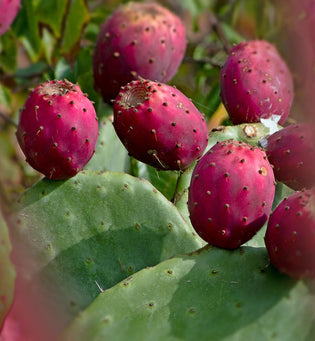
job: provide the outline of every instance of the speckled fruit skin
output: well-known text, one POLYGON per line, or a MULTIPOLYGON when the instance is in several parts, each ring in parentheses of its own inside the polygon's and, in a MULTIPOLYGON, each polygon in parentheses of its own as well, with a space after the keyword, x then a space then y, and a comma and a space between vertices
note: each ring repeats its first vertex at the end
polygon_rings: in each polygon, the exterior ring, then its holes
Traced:
POLYGON ((222 101, 228 112, 231 120, 233 124, 237 124, 255 122, 259 122, 261 118, 268 118, 274 115, 281 115, 279 124, 283 124, 286 120, 289 114, 294 94, 292 75, 285 62, 279 54, 275 46, 264 40, 251 40, 253 41, 243 42, 233 47, 221 71, 220 78, 221 95, 222 101))
POLYGON ((184 56, 186 49, 186 44, 185 27, 178 16, 156 3, 129 2, 118 7, 104 23, 101 28, 96 43, 93 56, 93 65, 94 85, 96 90, 101 93, 104 101, 109 102, 116 97, 121 87, 139 76, 156 81, 166 82, 174 76, 184 56))
POLYGON ((67 81, 53 80, 40 84, 32 91, 27 99, 24 107, 21 112, 18 126, 17 135, 18 142, 26 157, 27 162, 35 169, 44 174, 47 178, 57 180, 66 179, 72 177, 82 169, 90 159, 94 152, 98 135, 98 125, 96 113, 92 103, 81 90, 79 86, 67 81))
POLYGON ((189 99, 177 89, 168 85, 147 80, 137 80, 129 83, 121 90, 116 99, 113 106, 114 114, 114 127, 118 136, 130 154, 137 159, 158 169, 165 170, 185 170, 192 162, 201 157, 207 145, 208 137, 206 122, 203 116, 189 99))
POLYGON ((274 167, 275 178, 279 181, 284 183, 288 186, 295 190, 300 190, 304 188, 309 188, 315 185, 315 126, 304 123, 302 124, 292 124, 269 136, 267 140, 266 153, 270 162, 274 167))
POLYGON ((315 188, 303 191, 298 191, 294 193, 278 205, 273 212, 269 220, 265 237, 265 243, 271 262, 279 271, 297 279, 304 278, 315 278, 315 188))
POLYGON ((0 0, 0 36, 2 35, 9 29, 17 14, 19 9, 21 0, 0 0))
POLYGON ((272 168, 267 159, 264 151, 242 142, 230 140, 216 143, 198 162, 194 169, 191 180, 188 198, 188 206, 192 225, 201 238, 215 246, 228 249, 234 249, 251 239, 267 220, 270 214, 275 191, 274 176, 272 168))

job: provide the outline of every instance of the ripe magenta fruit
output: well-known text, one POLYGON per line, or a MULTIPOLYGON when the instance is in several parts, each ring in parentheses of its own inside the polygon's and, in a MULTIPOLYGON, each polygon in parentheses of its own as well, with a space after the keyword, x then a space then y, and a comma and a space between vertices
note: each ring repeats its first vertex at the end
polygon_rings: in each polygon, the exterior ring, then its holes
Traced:
POLYGON ((253 40, 255 41, 243 42, 233 47, 221 71, 220 78, 221 95, 222 101, 228 112, 231 120, 233 124, 237 124, 253 122, 259 122, 261 118, 268 118, 274 115, 280 115, 279 124, 283 124, 288 117, 293 99, 293 83, 292 76, 285 62, 279 54, 275 46, 266 41, 260 40, 253 40))
POLYGON ((201 238, 213 245, 223 248, 234 249, 251 239, 267 220, 271 211, 275 190, 273 170, 267 159, 265 152, 260 149, 241 142, 230 140, 216 143, 198 162, 194 169, 191 180, 188 199, 188 206, 192 225, 201 238))
POLYGON ((271 262, 279 271, 288 275, 294 278, 315 278, 315 189, 313 188, 308 190, 296 192, 280 203, 272 213, 269 220, 265 237, 265 242, 271 262))
POLYGON ((26 157, 27 162, 35 169, 44 174, 48 179, 66 179, 73 176, 84 167, 93 155, 98 135, 98 124, 94 106, 82 92, 79 86, 75 85, 68 81, 48 81, 37 86, 30 94, 20 115, 17 133, 18 141, 26 157))
POLYGON ((0 0, 0 36, 4 34, 9 28, 14 20, 18 12, 20 5, 21 0, 0 0))
POLYGON ((288 186, 295 190, 300 190, 304 188, 309 188, 315 185, 315 127, 305 123, 303 124, 293 124, 288 126, 269 136, 267 140, 266 153, 270 162, 274 167, 275 178, 279 181, 284 183, 288 186))
POLYGON ((119 93, 114 103, 114 127, 118 136, 130 154, 137 159, 143 162, 162 170, 182 170, 188 167, 192 162, 201 157, 207 145, 208 137, 206 124, 203 116, 189 99, 177 89, 168 85, 147 80, 136 80, 126 85, 119 93))
POLYGON ((94 83, 96 90, 100 92, 104 100, 108 102, 117 96, 121 86, 125 85, 139 76, 156 81, 166 82, 174 76, 185 54, 186 46, 185 28, 179 17, 167 9, 156 3, 129 2, 118 7, 104 23, 101 28, 97 39, 93 57, 93 65, 94 83))

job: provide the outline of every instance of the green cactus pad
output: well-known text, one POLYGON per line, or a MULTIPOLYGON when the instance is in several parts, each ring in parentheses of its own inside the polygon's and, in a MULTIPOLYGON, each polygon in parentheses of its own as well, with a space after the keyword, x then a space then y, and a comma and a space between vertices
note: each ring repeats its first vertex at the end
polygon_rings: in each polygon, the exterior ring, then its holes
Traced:
MULTIPOLYGON (((212 130, 209 135, 208 149, 210 148, 217 142, 223 141, 231 139, 248 143, 252 145, 258 145, 259 141, 266 136, 270 134, 270 129, 261 123, 244 123, 239 125, 227 126, 221 126, 212 130)), ((281 129, 281 126, 278 126, 278 129, 281 129)))
POLYGON ((0 330, 4 318, 6 315, 11 305, 13 298, 15 278, 15 270, 10 258, 11 249, 11 245, 9 237, 8 230, 7 226, 0 210, 0 330))
POLYGON ((117 172, 129 170, 129 157, 127 151, 121 142, 118 138, 114 129, 112 123, 111 119, 107 117, 102 117, 99 121, 99 135, 95 151, 95 153, 89 162, 85 167, 85 169, 99 171, 117 171, 117 172))
POLYGON ((314 323, 313 303, 306 287, 302 282, 296 282, 288 277, 279 274, 269 263, 265 248, 242 247, 233 251, 207 247, 189 255, 179 256, 161 263, 153 268, 145 269, 126 279, 114 287, 102 293, 84 312, 80 313, 65 333, 63 341, 136 340, 232 340, 274 340, 299 341, 306 340, 314 323))
POLYGON ((66 181, 53 181, 44 179, 23 194, 15 217, 15 227, 14 240, 16 247, 15 260, 24 278, 31 278, 41 284, 43 293, 54 292, 53 299, 58 301, 69 310, 70 315, 75 314, 90 303, 100 292, 99 286, 106 289, 144 267, 152 266, 176 254, 197 250, 201 245, 199 239, 174 206, 147 181, 122 173, 85 171, 66 181))

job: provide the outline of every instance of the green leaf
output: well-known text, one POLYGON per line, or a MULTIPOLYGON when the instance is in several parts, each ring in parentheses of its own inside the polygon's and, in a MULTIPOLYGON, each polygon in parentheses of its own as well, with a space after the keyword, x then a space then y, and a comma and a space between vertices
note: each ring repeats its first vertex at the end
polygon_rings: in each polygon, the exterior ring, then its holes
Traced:
POLYGON ((53 63, 53 57, 54 51, 57 45, 57 41, 56 39, 47 28, 43 28, 42 32, 43 50, 47 61, 51 66, 53 63))
MULTIPOLYGON (((74 65, 74 76, 76 80, 79 84, 83 92, 88 93, 90 100, 96 102, 102 101, 101 95, 97 93, 94 88, 94 81, 92 67, 92 55, 94 48, 90 47, 86 47, 81 49, 77 56, 76 61, 74 65)), ((112 116, 112 110, 111 113, 112 116)))
POLYGON ((70 54, 73 49, 79 44, 84 26, 86 25, 89 19, 89 13, 84 0, 74 0, 71 1, 69 10, 67 14, 67 19, 65 25, 65 29, 63 33, 61 46, 60 47, 60 52, 63 54, 70 54))
POLYGON ((6 87, 4 85, 0 84, 0 104, 7 108, 8 109, 10 108, 12 99, 11 96, 10 90, 6 87))
POLYGON ((70 81, 71 82, 75 82, 75 78, 69 64, 65 59, 66 58, 60 58, 54 69, 54 79, 66 79, 70 81))
POLYGON ((44 25, 49 26, 53 33, 56 38, 60 38, 61 37, 63 21, 66 14, 68 4, 70 0, 33 0, 37 21, 44 25))
POLYGON ((35 75, 39 75, 48 69, 48 65, 44 62, 40 61, 41 62, 34 63, 25 68, 21 68, 17 70, 15 76, 18 78, 27 78, 32 77, 35 75))
POLYGON ((189 0, 182 0, 181 5, 182 7, 194 16, 196 16, 206 10, 212 7, 214 3, 214 0, 197 0, 193 1, 189 0))
POLYGON ((42 51, 42 44, 39 32, 38 25, 38 18, 36 14, 34 1, 26 0, 22 0, 21 6, 13 26, 13 29, 16 35, 22 42, 24 46, 32 61, 33 62, 38 61, 42 51))
POLYGON ((207 247, 189 255, 178 256, 163 262, 152 268, 145 269, 131 276, 112 288, 100 294, 86 310, 80 313, 64 335, 63 341, 78 340, 153 340, 255 340, 262 341, 275 339, 289 341, 306 340, 314 321, 312 298, 305 285, 278 273, 269 263, 267 252, 264 248, 244 247, 231 251, 207 247))
POLYGON ((0 39, 0 69, 1 69, 6 73, 12 73, 15 71, 17 64, 17 46, 15 38, 11 33, 12 32, 8 32, 8 33, 1 36, 0 39))

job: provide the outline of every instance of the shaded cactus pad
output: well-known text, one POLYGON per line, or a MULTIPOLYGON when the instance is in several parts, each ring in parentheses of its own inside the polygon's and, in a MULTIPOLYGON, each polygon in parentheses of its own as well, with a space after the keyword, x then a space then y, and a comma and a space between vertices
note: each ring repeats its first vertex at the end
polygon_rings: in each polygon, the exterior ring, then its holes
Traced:
POLYGON ((179 256, 161 263, 153 268, 145 269, 123 281, 114 287, 104 292, 83 312, 75 320, 64 335, 63 341, 79 340, 196 340, 307 340, 313 324, 312 305, 308 291, 302 282, 296 282, 288 277, 280 275, 269 263, 266 250, 262 248, 242 247, 234 251, 230 251, 208 247, 189 255, 179 256))

